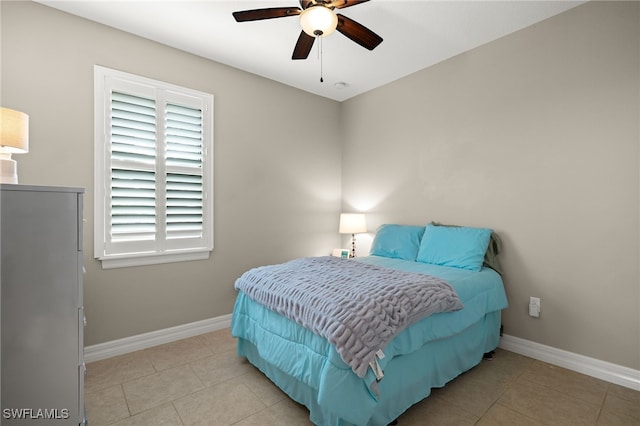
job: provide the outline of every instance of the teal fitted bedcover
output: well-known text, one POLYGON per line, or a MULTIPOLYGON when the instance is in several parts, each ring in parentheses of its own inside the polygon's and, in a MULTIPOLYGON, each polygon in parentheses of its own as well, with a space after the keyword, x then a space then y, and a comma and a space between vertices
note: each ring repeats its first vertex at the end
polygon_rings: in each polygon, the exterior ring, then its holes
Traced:
POLYGON ((384 371, 384 376, 375 389, 375 377, 370 370, 364 379, 357 377, 328 341, 286 318, 257 304, 242 292, 238 293, 232 319, 232 334, 238 338, 238 354, 245 357, 291 397, 309 408, 311 421, 319 425, 343 426, 348 425, 386 425, 415 403, 429 395, 431 388, 441 386, 480 362, 484 353, 495 349, 499 340, 500 311, 508 306, 500 275, 487 267, 478 272, 376 256, 369 256, 354 260, 407 271, 427 273, 441 277, 450 283, 464 304, 464 308, 460 311, 436 314, 422 320, 403 331, 383 349, 384 357, 378 362, 384 371))

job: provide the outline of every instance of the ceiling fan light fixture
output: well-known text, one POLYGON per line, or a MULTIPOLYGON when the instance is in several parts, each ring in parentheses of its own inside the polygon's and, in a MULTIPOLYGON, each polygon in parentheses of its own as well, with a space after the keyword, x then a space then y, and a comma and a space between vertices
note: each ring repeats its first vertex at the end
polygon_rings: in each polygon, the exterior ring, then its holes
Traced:
POLYGON ((321 5, 314 5, 304 10, 300 15, 300 23, 302 28, 305 33, 313 37, 320 36, 326 37, 335 31, 338 23, 337 15, 330 9, 321 5))

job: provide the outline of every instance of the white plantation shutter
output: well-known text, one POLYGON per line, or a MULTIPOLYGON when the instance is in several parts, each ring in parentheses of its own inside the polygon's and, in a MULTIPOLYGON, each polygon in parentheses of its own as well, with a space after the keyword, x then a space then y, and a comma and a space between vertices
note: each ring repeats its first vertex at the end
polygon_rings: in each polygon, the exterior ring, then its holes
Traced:
POLYGON ((167 202, 166 213, 166 238, 197 237, 203 233, 203 192, 202 169, 202 111, 168 103, 166 107, 166 198, 167 202))
POLYGON ((156 159, 156 110, 154 100, 112 91, 111 96, 111 128, 110 132, 111 142, 110 235, 112 241, 156 240, 156 173, 155 169, 156 159))
POLYGON ((105 192, 96 198, 95 221, 95 257, 103 261, 103 268, 206 258, 213 247, 212 158, 213 97, 210 95, 123 73, 96 66, 96 193, 99 187, 105 192))

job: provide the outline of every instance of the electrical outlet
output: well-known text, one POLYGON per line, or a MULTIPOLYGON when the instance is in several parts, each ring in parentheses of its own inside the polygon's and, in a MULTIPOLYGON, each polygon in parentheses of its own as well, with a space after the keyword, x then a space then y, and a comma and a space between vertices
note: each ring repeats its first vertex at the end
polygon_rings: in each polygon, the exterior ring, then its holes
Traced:
POLYGON ((540 316, 541 305, 541 301, 540 298, 534 297, 530 297, 529 310, 529 315, 532 317, 536 317, 536 318, 540 316))

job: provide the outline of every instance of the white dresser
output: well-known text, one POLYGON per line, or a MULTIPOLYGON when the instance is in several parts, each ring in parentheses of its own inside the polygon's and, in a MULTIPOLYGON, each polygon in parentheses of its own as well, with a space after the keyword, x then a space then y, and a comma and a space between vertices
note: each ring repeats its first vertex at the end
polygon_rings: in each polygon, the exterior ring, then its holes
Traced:
POLYGON ((1 403, 2 409, 0 421, 2 425, 74 425, 85 424, 83 389, 84 385, 83 336, 84 319, 82 285, 83 189, 0 184, 0 228, 1 346, 0 357, 1 403))

